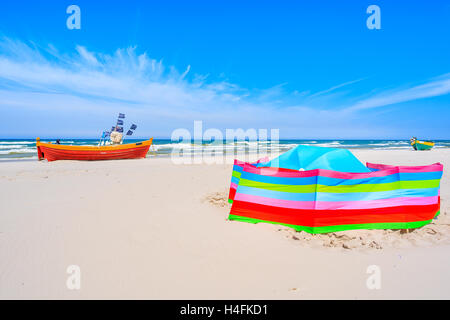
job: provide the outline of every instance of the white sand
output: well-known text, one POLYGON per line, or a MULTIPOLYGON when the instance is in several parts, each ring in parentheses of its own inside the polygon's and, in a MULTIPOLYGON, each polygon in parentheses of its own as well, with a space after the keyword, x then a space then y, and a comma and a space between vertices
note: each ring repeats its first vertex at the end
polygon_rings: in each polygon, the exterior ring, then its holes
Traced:
POLYGON ((254 225, 226 220, 229 208, 225 201, 230 181, 231 165, 175 165, 168 159, 153 159, 99 162, 0 162, 0 298, 57 298, 68 299, 89 298, 208 299, 267 299, 342 298, 347 299, 378 298, 450 298, 450 230, 449 212, 450 180, 446 173, 450 165, 450 150, 436 149, 429 152, 397 151, 359 151, 353 152, 363 161, 403 165, 423 165, 441 161, 445 166, 441 189, 442 206, 441 215, 433 224, 407 234, 396 231, 352 231, 328 235, 309 235, 274 225, 262 224, 254 225), (69 290, 66 286, 68 265, 78 265, 81 269, 81 290, 69 290), (381 290, 369 290, 366 285, 368 265, 378 265, 381 271, 381 290))

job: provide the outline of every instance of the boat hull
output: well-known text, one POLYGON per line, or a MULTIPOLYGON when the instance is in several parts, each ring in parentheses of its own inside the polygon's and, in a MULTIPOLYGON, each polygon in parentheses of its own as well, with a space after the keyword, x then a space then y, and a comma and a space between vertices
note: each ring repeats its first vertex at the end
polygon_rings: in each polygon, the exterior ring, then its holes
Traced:
POLYGON ((38 139, 36 143, 39 161, 45 159, 49 161, 64 160, 72 160, 91 161, 108 160, 131 159, 144 158, 149 150, 153 139, 149 140, 130 144, 107 146, 84 146, 62 145, 47 143, 41 143, 38 139))
POLYGON ((416 150, 421 151, 425 150, 429 150, 433 148, 435 144, 434 142, 426 141, 419 141, 417 140, 413 142, 412 145, 415 151, 416 150))

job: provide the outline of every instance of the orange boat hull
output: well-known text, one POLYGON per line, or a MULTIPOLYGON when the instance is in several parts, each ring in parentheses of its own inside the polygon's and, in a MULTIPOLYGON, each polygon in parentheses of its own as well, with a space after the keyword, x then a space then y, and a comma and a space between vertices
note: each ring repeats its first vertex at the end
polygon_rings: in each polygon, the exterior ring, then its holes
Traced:
POLYGON ((47 143, 41 143, 38 137, 36 144, 39 160, 47 159, 48 161, 65 160, 81 160, 86 161, 109 160, 128 159, 145 158, 153 139, 136 143, 107 146, 84 146, 62 145, 47 143))

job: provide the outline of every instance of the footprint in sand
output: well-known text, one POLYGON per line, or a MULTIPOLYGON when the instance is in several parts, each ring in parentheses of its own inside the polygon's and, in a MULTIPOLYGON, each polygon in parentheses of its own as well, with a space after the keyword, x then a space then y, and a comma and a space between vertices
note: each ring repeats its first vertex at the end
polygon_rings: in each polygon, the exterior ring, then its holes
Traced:
POLYGON ((214 206, 224 208, 228 206, 229 206, 228 199, 228 192, 224 192, 215 192, 208 195, 204 198, 204 201, 214 206))

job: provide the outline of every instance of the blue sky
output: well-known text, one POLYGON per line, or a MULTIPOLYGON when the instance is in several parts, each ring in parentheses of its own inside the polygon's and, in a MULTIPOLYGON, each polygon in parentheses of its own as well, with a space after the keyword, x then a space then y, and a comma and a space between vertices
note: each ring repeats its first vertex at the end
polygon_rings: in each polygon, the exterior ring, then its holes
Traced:
POLYGON ((179 128, 192 129, 194 120, 203 120, 203 128, 278 128, 282 138, 340 139, 407 138, 413 135, 427 139, 450 139, 450 2, 446 1, 215 1, 18 1, 0 3, 0 107, 4 120, 0 130, 0 138, 47 137, 97 137, 102 130, 110 127, 118 112, 125 112, 129 120, 139 124, 138 136, 170 137, 173 130, 179 128), (66 26, 66 8, 73 3, 81 8, 81 30, 68 30, 66 26), (366 27, 367 7, 376 3, 381 9, 381 30, 370 30, 366 27))

